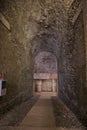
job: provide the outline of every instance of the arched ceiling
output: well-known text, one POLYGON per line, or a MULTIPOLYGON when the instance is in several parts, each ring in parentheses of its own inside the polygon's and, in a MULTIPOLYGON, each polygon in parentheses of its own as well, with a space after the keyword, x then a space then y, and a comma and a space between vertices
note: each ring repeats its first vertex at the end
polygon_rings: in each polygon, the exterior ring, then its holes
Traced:
POLYGON ((57 60, 55 56, 51 53, 49 52, 43 51, 39 53, 37 54, 39 55, 36 55, 35 59, 34 63, 35 61, 34 68, 34 73, 56 73, 57 71, 57 60))
MULTIPOLYGON (((35 34, 35 36, 34 34, 30 41, 33 54, 35 55, 40 52, 42 51, 46 51, 51 52, 55 55, 58 56, 58 52, 59 54, 61 44, 64 38, 66 25, 66 18, 67 20, 66 14, 66 10, 64 6, 62 1, 60 0, 50 0, 52 1, 48 0, 44 1, 42 0, 38 0, 38 2, 39 14, 37 15, 32 15, 32 23, 35 22, 36 24, 35 29, 37 30, 35 34), (33 17, 35 16, 36 18, 33 17)), ((31 29, 32 30, 33 26, 31 29)))
MULTIPOLYGON (((33 54, 35 55, 40 52, 42 51, 46 51, 51 52, 57 56, 59 55, 61 46, 63 46, 64 43, 66 39, 67 31, 67 15, 68 15, 66 10, 71 7, 72 4, 75 0, 20 0, 15 0, 11 1, 7 0, 1 0, 1 4, 3 5, 3 9, 1 9, 1 11, 6 10, 4 13, 5 16, 6 14, 8 21, 11 21, 10 22, 12 29, 12 34, 14 38, 17 41, 24 47, 25 53, 28 51, 27 46, 29 49, 31 48, 33 54), (11 13, 8 18, 9 11, 11 13), (18 31, 20 33, 15 33, 18 31), (12 5, 14 6, 9 6, 12 5)), ((18 43, 17 46, 19 45, 20 46, 18 43)), ((77 1, 79 0, 76 0, 77 1)))
POLYGON ((35 57, 39 52, 43 51, 47 51, 53 53, 56 57, 58 53, 58 51, 57 53, 58 49, 58 45, 56 43, 55 39, 51 38, 48 38, 48 39, 45 37, 44 37, 40 39, 38 38, 34 39, 33 43, 33 47, 32 52, 35 57))
POLYGON ((72 23, 75 12, 77 12, 79 3, 80 5, 80 1, 78 0, 38 0, 37 3, 38 3, 39 11, 40 12, 39 16, 36 16, 36 21, 38 28, 36 33, 32 39, 31 40, 32 51, 34 55, 42 51, 46 51, 51 52, 57 57, 60 55, 61 47, 62 45, 62 48, 65 41, 66 43, 67 32, 69 16, 72 23))

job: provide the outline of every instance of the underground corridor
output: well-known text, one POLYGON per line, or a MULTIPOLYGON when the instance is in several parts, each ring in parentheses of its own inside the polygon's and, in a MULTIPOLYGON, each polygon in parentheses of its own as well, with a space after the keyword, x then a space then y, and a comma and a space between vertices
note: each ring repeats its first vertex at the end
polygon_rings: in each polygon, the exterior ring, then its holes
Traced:
POLYGON ((0 130, 87 130, 87 0, 0 0, 0 130))
POLYGON ((57 87, 58 80, 57 77, 58 79, 57 72, 57 62, 55 56, 53 55, 49 52, 40 52, 35 58, 34 72, 34 76, 33 79, 34 77, 33 86, 33 91, 38 92, 57 92, 58 85, 57 87))

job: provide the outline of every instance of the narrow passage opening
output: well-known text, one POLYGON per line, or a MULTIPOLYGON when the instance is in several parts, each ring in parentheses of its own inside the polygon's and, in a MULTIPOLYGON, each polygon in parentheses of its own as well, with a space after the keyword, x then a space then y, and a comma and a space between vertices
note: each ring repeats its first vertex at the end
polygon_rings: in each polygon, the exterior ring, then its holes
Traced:
POLYGON ((42 52, 38 53, 39 54, 35 57, 34 66, 34 75, 33 88, 34 92, 36 92, 43 93, 41 92, 47 93, 45 92, 51 93, 49 92, 53 93, 57 93, 58 89, 58 82, 57 67, 57 62, 56 58, 52 53, 48 52, 44 52, 46 51, 42 52))

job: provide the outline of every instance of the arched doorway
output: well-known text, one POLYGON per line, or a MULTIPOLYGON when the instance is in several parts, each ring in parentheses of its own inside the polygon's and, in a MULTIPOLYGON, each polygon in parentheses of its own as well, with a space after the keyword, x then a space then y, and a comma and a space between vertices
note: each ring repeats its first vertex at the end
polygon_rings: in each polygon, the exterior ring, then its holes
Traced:
POLYGON ((37 92, 57 92, 58 87, 57 84, 58 77, 57 72, 57 61, 55 56, 51 53, 46 51, 41 51, 43 52, 38 53, 35 58, 34 65, 34 91, 37 92))

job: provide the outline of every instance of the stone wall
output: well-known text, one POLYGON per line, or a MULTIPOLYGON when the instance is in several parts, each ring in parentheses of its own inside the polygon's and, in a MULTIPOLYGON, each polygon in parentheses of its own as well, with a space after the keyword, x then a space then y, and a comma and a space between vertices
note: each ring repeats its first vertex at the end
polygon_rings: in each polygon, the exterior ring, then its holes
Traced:
MULTIPOLYGON (((34 60, 36 55, 43 51, 50 52, 56 57, 58 65, 58 75, 59 83, 58 94, 61 99, 77 114, 77 109, 79 114, 80 114, 79 118, 83 119, 87 119, 87 104, 86 98, 87 93, 85 79, 85 46, 84 41, 83 18, 82 3, 82 0, 63 0, 65 1, 57 0, 34 0, 36 1, 30 0, 0 0, 0 11, 6 19, 10 26, 10 30, 6 27, 0 21, 0 69, 4 74, 4 76, 7 81, 7 95, 4 97, 0 97, 1 107, 7 104, 7 106, 12 105, 17 101, 23 100, 28 97, 32 96, 33 70, 34 64, 34 60)), ((86 25, 86 19, 85 21, 85 27, 86 25)), ((86 29, 85 32, 86 35, 86 29)))
POLYGON ((61 88, 59 87, 59 96, 68 106, 86 126, 87 122, 87 100, 86 102, 87 97, 86 94, 87 96, 86 81, 86 65, 85 48, 84 30, 83 12, 83 4, 82 2, 77 0, 77 1, 74 2, 71 7, 68 11, 68 24, 67 38, 66 42, 64 46, 66 46, 64 49, 62 54, 61 57, 64 57, 65 60, 60 61, 60 66, 62 66, 62 68, 59 74, 59 85, 63 86, 61 88))
POLYGON ((38 54, 35 58, 34 72, 37 73, 50 73, 48 74, 53 73, 57 73, 57 62, 55 56, 48 52, 42 52, 38 54))
POLYGON ((1 27, 0 35, 1 41, 0 39, 1 47, 0 56, 1 62, 0 60, 1 66, 0 71, 4 73, 5 76, 4 76, 7 81, 7 94, 5 97, 1 97, 0 99, 1 105, 1 109, 4 104, 8 106, 15 103, 14 102, 15 100, 18 101, 18 98, 22 100, 24 98, 30 97, 32 94, 33 66, 33 62, 35 55, 41 51, 47 51, 52 53, 58 57, 59 50, 58 50, 60 45, 61 47, 61 42, 64 37, 64 30, 65 26, 64 22, 66 18, 65 12, 65 9, 61 1, 62 0, 56 1, 44 1, 37 0, 35 1, 28 0, 30 1, 24 0, 12 0, 14 1, 8 0, 1 0, 0 3, 0 11, 4 17, 8 22, 10 26, 9 31, 5 24, 1 23, 0 24, 0 29, 1 27), (59 16, 61 15, 62 17, 59 16))
MULTIPOLYGON (((10 108, 14 106, 13 105, 22 101, 32 96, 33 85, 33 64, 32 53, 29 43, 27 48, 28 39, 27 39, 25 34, 26 32, 26 30, 22 30, 25 28, 25 23, 27 20, 27 18, 25 14, 25 18, 23 14, 25 12, 22 7, 24 6, 22 1, 19 3, 15 3, 15 1, 5 0, 1 0, 0 3, 0 11, 4 17, 8 22, 10 25, 10 30, 4 25, 2 21, 0 23, 0 73, 1 71, 4 75, 4 77, 7 82, 7 92, 6 96, 2 97, 0 97, 0 112, 4 112, 10 108)), ((19 2, 18 0, 17 2, 19 2)))

